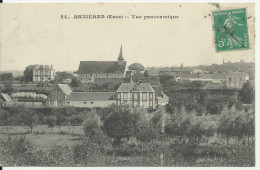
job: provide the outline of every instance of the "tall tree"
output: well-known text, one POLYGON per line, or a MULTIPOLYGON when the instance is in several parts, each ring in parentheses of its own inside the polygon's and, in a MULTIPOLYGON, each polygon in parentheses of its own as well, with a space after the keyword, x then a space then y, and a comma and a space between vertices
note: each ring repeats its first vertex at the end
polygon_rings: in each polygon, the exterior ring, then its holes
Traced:
POLYGON ((26 83, 34 81, 33 80, 33 69, 34 69, 36 65, 28 65, 24 71, 24 80, 26 83))
POLYGON ((130 138, 131 135, 133 131, 133 126, 131 113, 131 109, 129 106, 125 106, 119 105, 121 106, 116 106, 112 105, 113 109, 110 110, 113 112, 110 112, 108 117, 105 120, 103 126, 105 133, 106 134, 110 137, 114 139, 114 145, 117 146, 121 144, 122 137, 123 138, 130 138))
POLYGON ((241 96, 241 101, 246 104, 252 104, 254 102, 255 98, 255 92, 254 88, 250 82, 251 81, 247 81, 243 86, 240 94, 241 96))

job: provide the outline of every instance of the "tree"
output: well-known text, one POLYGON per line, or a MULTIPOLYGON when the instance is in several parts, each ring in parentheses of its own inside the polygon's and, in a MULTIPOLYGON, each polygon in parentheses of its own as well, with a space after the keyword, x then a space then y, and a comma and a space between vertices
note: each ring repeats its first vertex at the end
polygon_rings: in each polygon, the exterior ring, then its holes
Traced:
POLYGON ((24 80, 26 83, 34 81, 33 80, 33 69, 37 66, 35 65, 28 65, 24 71, 24 80))
POLYGON ((110 137, 114 139, 114 145, 117 146, 121 144, 121 139, 124 138, 130 138, 131 135, 134 127, 133 126, 131 112, 131 108, 132 107, 119 105, 119 106, 112 105, 113 109, 110 110, 112 110, 109 114, 109 116, 105 119, 103 127, 104 132, 110 137))
POLYGON ((58 126, 60 131, 61 131, 60 127, 65 121, 65 115, 59 111, 57 109, 55 112, 54 110, 55 124, 56 125, 58 126))
POLYGON ((92 111, 88 113, 87 117, 83 123, 83 128, 85 135, 86 136, 92 138, 100 134, 101 132, 101 123, 100 118, 96 112, 97 111, 93 110, 92 111))
POLYGON ((255 92, 254 88, 250 82, 248 80, 243 86, 240 94, 241 96, 241 101, 246 104, 252 104, 254 102, 255 98, 255 92))
POLYGON ((81 85, 81 84, 80 80, 75 77, 74 77, 71 82, 70 85, 72 87, 80 87, 81 85))
POLYGON ((149 117, 148 116, 149 114, 145 108, 141 108, 137 107, 135 108, 134 109, 132 115, 132 119, 134 127, 134 134, 136 137, 138 141, 147 142, 148 142, 156 138, 158 133, 157 132, 155 128, 153 126, 151 122, 149 117))
POLYGON ((33 128, 36 124, 37 126, 38 121, 37 121, 38 119, 36 114, 35 111, 30 108, 24 108, 24 110, 22 110, 21 114, 23 125, 28 126, 30 128, 30 132, 33 133, 33 128))
POLYGON ((13 74, 11 73, 1 73, 0 76, 0 80, 2 81, 11 80, 13 78, 13 74))
POLYGON ((11 80, 7 80, 5 83, 5 90, 4 88, 3 93, 8 93, 10 95, 16 91, 13 86, 12 83, 12 81, 11 80))
POLYGON ((131 64, 128 68, 130 70, 140 71, 144 71, 144 69, 145 69, 143 65, 139 63, 135 63, 131 64))
POLYGON ((72 79, 73 77, 73 75, 71 73, 64 71, 60 72, 56 72, 56 79, 61 82, 63 79, 72 79))

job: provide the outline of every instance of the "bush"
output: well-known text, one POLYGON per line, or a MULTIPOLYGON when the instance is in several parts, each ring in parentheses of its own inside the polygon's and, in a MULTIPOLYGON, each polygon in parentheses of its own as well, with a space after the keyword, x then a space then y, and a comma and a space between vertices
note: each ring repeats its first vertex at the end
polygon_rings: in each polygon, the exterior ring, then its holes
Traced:
POLYGON ((53 116, 49 116, 45 118, 47 119, 45 121, 49 128, 51 128, 55 126, 55 117, 53 116))
POLYGON ((101 124, 100 119, 96 112, 97 111, 90 111, 92 112, 88 113, 86 120, 83 123, 83 128, 85 135, 86 136, 92 138, 95 136, 100 135, 98 134, 102 133, 101 128, 101 124))

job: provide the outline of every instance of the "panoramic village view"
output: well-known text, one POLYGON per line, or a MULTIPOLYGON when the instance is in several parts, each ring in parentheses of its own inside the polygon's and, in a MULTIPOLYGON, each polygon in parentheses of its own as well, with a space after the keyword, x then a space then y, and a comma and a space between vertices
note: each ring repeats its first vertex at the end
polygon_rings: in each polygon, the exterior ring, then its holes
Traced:
POLYGON ((188 67, 183 63, 177 67, 145 67, 145 63, 128 63, 124 55, 124 46, 117 49, 119 55, 114 57, 114 61, 80 61, 74 72, 68 71, 55 71, 55 65, 44 65, 40 63, 29 65, 21 71, 2 71, 0 77, 0 165, 7 166, 255 166, 255 62, 232 62, 223 60, 222 64, 201 65, 188 67))

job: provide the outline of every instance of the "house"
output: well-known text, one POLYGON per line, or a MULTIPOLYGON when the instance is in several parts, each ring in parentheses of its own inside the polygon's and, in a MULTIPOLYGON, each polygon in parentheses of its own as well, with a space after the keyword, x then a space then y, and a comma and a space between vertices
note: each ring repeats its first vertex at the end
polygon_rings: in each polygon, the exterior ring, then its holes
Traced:
POLYGON ((0 96, 0 107, 3 107, 12 106, 13 101, 11 97, 6 93, 1 93, 0 96))
POLYGON ((33 70, 33 82, 47 82, 55 79, 55 73, 53 67, 52 69, 52 64, 50 67, 47 65, 36 65, 36 66, 33 70))
POLYGON ((56 88, 52 91, 51 92, 48 96, 46 100, 46 107, 63 107, 65 106, 65 102, 67 98, 72 92, 71 88, 66 84, 58 84, 54 87, 56 88))
POLYGON ((118 59, 117 61, 81 61, 77 72, 75 72, 76 76, 83 82, 87 82, 86 83, 90 82, 94 82, 94 79, 97 78, 123 78, 125 77, 126 65, 126 61, 124 61, 122 49, 122 45, 121 47, 118 59))
POLYGON ((249 79, 249 75, 247 73, 243 72, 229 72, 226 77, 226 86, 229 88, 242 88, 245 82, 246 83, 249 79))
POLYGON ((122 83, 121 85, 116 92, 116 104, 129 104, 130 106, 139 107, 143 107, 149 109, 155 109, 156 107, 155 92, 149 83, 122 83))
POLYGON ((66 106, 79 107, 85 107, 89 108, 100 107, 107 107, 112 104, 114 104, 116 103, 115 96, 114 98, 115 93, 113 92, 72 92, 66 99, 66 106))

